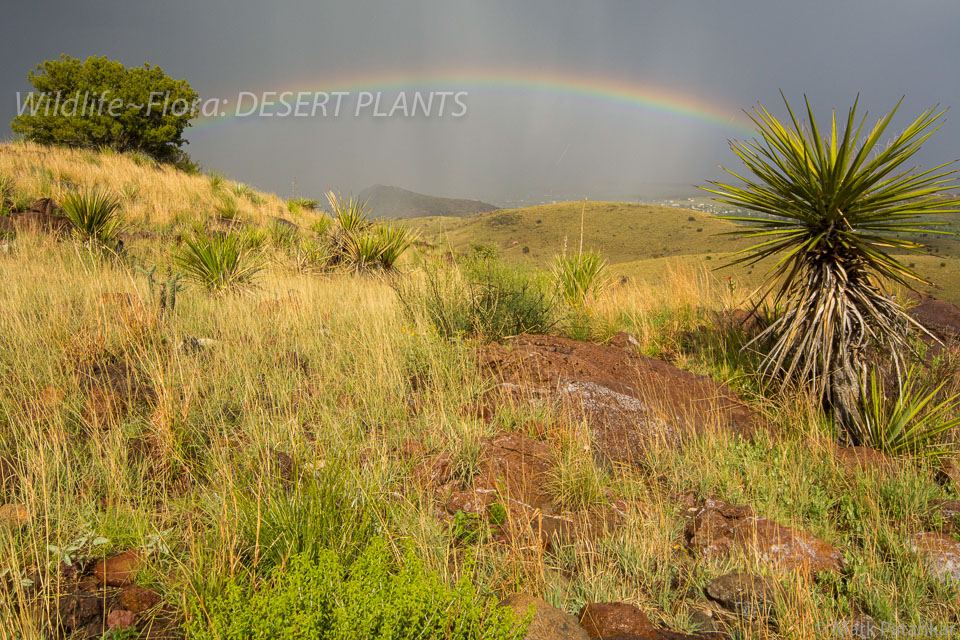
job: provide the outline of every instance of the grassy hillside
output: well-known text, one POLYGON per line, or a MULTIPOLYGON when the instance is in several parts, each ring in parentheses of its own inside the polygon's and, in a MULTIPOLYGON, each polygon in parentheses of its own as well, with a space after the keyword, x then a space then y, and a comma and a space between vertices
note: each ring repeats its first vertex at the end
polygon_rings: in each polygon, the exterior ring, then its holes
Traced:
MULTIPOLYGON (((568 252, 576 251, 579 241, 581 209, 584 213, 584 249, 599 251, 609 261, 613 275, 656 280, 677 267, 707 268, 718 281, 730 278, 744 293, 761 283, 770 261, 753 266, 722 267, 734 252, 750 245, 751 241, 724 235, 735 228, 735 223, 718 219, 704 212, 679 208, 611 202, 586 202, 567 202, 509 210, 499 210, 469 218, 429 217, 408 220, 404 223, 419 231, 425 240, 445 250, 463 251, 476 242, 496 246, 506 259, 545 268, 566 247, 568 252)), ((919 288, 960 304, 960 241, 955 237, 929 233, 918 236, 919 241, 931 243, 931 256, 903 255, 904 262, 915 265, 919 272, 935 284, 919 288)), ((946 230, 960 229, 960 222, 945 218, 946 230)))
POLYGON ((440 216, 463 217, 497 209, 494 205, 475 200, 449 198, 427 195, 392 186, 376 185, 360 192, 357 197, 366 202, 374 217, 389 219, 402 219, 429 216, 440 216))
POLYGON ((158 165, 146 156, 43 147, 29 143, 0 144, 0 177, 11 181, 14 199, 20 199, 28 203, 31 198, 50 197, 59 202, 65 194, 83 187, 98 187, 107 189, 122 199, 124 219, 139 225, 159 227, 187 219, 202 219, 207 216, 226 214, 243 221, 263 223, 273 216, 283 216, 298 222, 308 222, 310 214, 290 213, 283 199, 217 175, 190 175, 166 165, 158 165))
MULTIPOLYGON (((337 267, 297 271, 285 244, 291 232, 263 234, 267 262, 251 291, 215 294, 183 280, 172 304, 149 275, 184 247, 178 232, 215 215, 225 192, 234 194, 239 218, 261 224, 282 213, 306 226, 316 213, 289 214, 282 200, 205 176, 186 175, 123 156, 12 145, 0 147, 0 175, 10 176, 16 201, 97 185, 130 193, 121 210, 132 232, 122 255, 99 251, 72 237, 19 228, 0 242, 0 577, 0 639, 99 637, 105 619, 136 624, 110 638, 278 638, 294 619, 305 637, 380 637, 370 625, 433 625, 416 638, 517 638, 494 605, 510 593, 535 594, 572 617, 588 602, 625 602, 640 608, 658 628, 692 632, 718 627, 735 638, 814 638, 863 614, 887 624, 949 624, 960 618, 960 586, 939 576, 914 550, 918 534, 955 535, 959 482, 938 479, 935 461, 902 457, 862 469, 839 454, 837 433, 803 394, 781 393, 758 383, 755 354, 741 350, 745 335, 717 320, 739 304, 740 292, 703 268, 724 250, 718 235, 730 226, 694 212, 608 203, 589 204, 584 241, 636 275, 575 310, 551 297, 549 283, 497 263, 486 275, 516 313, 537 312, 560 350, 549 354, 573 376, 584 375, 583 362, 562 353, 568 338, 591 339, 576 345, 646 364, 646 372, 724 384, 763 425, 750 439, 730 430, 723 413, 704 415, 683 438, 650 438, 637 445, 637 459, 613 462, 598 446, 596 425, 542 399, 557 389, 537 388, 524 403, 485 366, 490 355, 506 358, 512 348, 443 332, 434 312, 478 304, 480 322, 490 315, 491 296, 463 290, 467 265, 429 259, 423 273, 408 265, 389 276, 337 267), (741 539, 725 556, 708 555, 685 534, 692 513, 710 498, 816 537, 842 554, 845 565, 817 577, 796 566, 782 567, 741 539), (719 609, 707 586, 737 571, 767 580, 760 607, 719 609)), ((574 203, 487 214, 467 220, 429 218, 411 222, 438 246, 465 247, 472 241, 496 242, 508 257, 541 265, 578 240, 580 204, 574 203)), ((609 377, 640 386, 629 369, 597 369, 579 400, 638 399, 599 385, 609 377)), ((651 388, 641 404, 646 425, 680 425, 692 418, 658 403, 663 388, 651 388)), ((955 362, 948 360, 930 376, 960 384, 955 362)), ((644 425, 617 422, 629 437, 644 425)))

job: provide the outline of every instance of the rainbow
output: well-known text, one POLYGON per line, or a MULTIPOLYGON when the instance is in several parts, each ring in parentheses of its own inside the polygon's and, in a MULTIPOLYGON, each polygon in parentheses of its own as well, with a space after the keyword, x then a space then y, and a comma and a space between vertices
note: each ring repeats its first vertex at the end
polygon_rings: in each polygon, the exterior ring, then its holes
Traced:
MULTIPOLYGON (((540 71, 494 70, 459 70, 410 73, 394 72, 313 78, 300 81, 284 88, 270 88, 278 94, 287 91, 294 93, 384 91, 464 90, 469 92, 483 89, 521 94, 567 96, 673 118, 679 118, 715 126, 741 135, 752 133, 749 121, 740 110, 691 95, 686 95, 650 84, 639 83, 622 77, 604 77, 566 72, 562 74, 540 71)), ((226 115, 199 117, 192 130, 208 130, 242 118, 231 112, 233 106, 227 106, 226 115)))

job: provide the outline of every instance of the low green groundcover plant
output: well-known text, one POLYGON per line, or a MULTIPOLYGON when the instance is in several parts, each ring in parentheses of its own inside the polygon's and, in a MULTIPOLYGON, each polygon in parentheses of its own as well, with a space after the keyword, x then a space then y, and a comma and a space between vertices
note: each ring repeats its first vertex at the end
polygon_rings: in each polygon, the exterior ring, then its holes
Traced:
POLYGON ((277 567, 266 582, 257 589, 246 579, 235 577, 208 590, 207 595, 191 603, 188 637, 200 640, 312 639, 325 640, 434 638, 453 639, 520 639, 525 635, 529 614, 522 621, 510 609, 497 607, 492 598, 478 595, 467 576, 453 588, 446 586, 437 573, 426 569, 412 547, 408 547, 400 564, 396 562, 382 538, 376 537, 353 564, 346 567, 334 551, 325 551, 314 557, 302 554, 292 557, 289 563, 277 567))

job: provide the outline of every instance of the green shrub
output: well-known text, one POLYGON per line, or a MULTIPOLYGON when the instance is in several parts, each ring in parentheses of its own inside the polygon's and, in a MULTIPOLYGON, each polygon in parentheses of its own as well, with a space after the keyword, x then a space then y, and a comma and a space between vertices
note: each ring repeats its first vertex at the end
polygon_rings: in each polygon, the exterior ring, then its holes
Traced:
POLYGON ((215 293, 228 292, 238 292, 252 288, 256 277, 263 267, 255 242, 248 238, 232 234, 210 236, 199 235, 185 240, 185 246, 174 258, 174 262, 184 273, 186 279, 215 293))
POLYGON ((175 80, 165 75, 161 68, 145 64, 141 67, 128 68, 119 62, 102 57, 89 57, 85 61, 62 55, 59 60, 46 60, 27 76, 34 89, 24 101, 24 113, 14 118, 10 128, 28 140, 42 144, 55 144, 92 149, 107 147, 122 152, 140 152, 158 161, 176 163, 186 160, 183 133, 196 114, 193 105, 198 96, 185 80, 175 80), (111 109, 111 102, 119 98, 125 107, 111 109), (153 101, 153 107, 134 110, 126 105, 151 105, 153 101), (156 96, 163 96, 167 106, 156 104, 156 96), (188 106, 180 110, 179 104, 188 106))
POLYGON ((885 394, 880 376, 872 369, 866 391, 861 402, 862 427, 851 433, 856 444, 873 448, 892 455, 905 454, 926 457, 953 455, 955 447, 944 441, 943 436, 960 425, 960 395, 952 395, 938 402, 940 392, 946 383, 942 383, 934 388, 926 388, 918 382, 919 376, 917 369, 907 371, 897 397, 891 399, 885 394))
POLYGON ((332 225, 333 221, 329 216, 322 215, 310 224, 310 229, 319 236, 325 236, 332 225))
POLYGON ((67 194, 64 198, 62 204, 63 211, 72 223, 76 231, 88 241, 104 244, 112 243, 118 231, 120 224, 119 212, 120 204, 115 197, 104 191, 98 190, 89 190, 67 194))
POLYGON ((479 595, 466 576, 453 588, 446 585, 437 573, 426 569, 412 546, 408 546, 398 564, 381 538, 373 538, 355 563, 344 563, 335 552, 327 550, 314 557, 303 555, 294 556, 286 566, 277 568, 266 582, 257 588, 244 578, 235 577, 209 588, 190 604, 187 636, 199 640, 298 639, 303 638, 340 640, 362 638, 366 640, 439 639, 459 640, 476 639, 494 640, 523 638, 530 615, 520 621, 511 609, 497 607, 492 597, 479 595))

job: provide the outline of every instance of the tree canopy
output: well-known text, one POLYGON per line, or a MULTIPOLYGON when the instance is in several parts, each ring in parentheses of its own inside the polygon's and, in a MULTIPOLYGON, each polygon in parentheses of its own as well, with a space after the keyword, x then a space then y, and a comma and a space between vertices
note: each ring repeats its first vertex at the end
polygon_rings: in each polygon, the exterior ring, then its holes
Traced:
POLYGON ((18 96, 18 114, 11 123, 11 129, 32 142, 88 148, 108 147, 123 152, 141 151, 159 161, 176 163, 188 161, 182 146, 187 143, 182 134, 196 114, 197 94, 185 80, 175 80, 166 75, 161 68, 147 64, 129 68, 119 62, 93 56, 82 60, 63 55, 57 60, 44 61, 28 74, 34 90, 25 96, 18 96))

